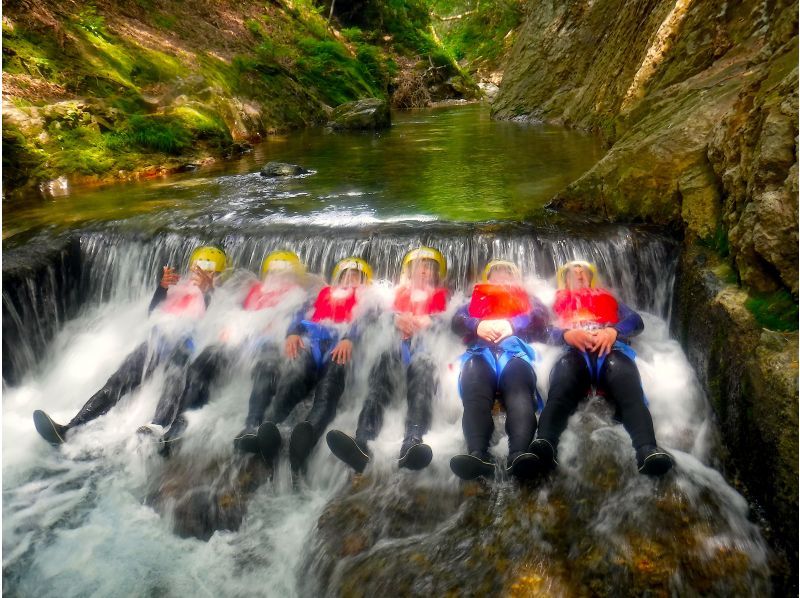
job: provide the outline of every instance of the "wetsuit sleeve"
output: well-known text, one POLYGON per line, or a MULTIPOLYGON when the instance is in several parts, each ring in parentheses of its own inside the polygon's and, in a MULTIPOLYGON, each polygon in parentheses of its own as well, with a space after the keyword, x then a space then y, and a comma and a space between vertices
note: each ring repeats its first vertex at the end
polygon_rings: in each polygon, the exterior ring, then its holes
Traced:
POLYGON ((510 320, 515 335, 524 337, 527 341, 547 342, 548 338, 548 327, 550 320, 549 313, 546 307, 536 297, 531 297, 531 308, 530 312, 515 317, 510 320))
POLYGON ((451 322, 451 328, 454 333, 462 337, 477 334, 477 330, 480 320, 476 318, 469 316, 468 311, 468 305, 466 304, 457 310, 451 322))
POLYGON ((302 335, 305 331, 305 326, 303 322, 308 311, 311 307, 310 301, 307 301, 295 314, 287 330, 286 336, 297 335, 302 335))
POLYGON ((167 293, 167 288, 163 287, 159 284, 152 298, 148 308, 148 315, 162 302, 166 299, 167 293))
POLYGON ((635 336, 642 332, 644 328, 644 324, 640 315, 622 302, 618 302, 618 322, 612 327, 616 329, 621 340, 635 336))

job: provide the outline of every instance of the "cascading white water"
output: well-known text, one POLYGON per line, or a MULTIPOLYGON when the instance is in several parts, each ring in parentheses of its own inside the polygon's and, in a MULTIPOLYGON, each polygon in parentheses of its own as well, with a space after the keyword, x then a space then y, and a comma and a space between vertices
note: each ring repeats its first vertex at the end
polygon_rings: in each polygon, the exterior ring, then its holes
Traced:
MULTIPOLYGON (((81 236, 85 305, 79 317, 67 322, 20 385, 6 389, 3 405, 3 566, 5 586, 20 595, 172 595, 201 592, 210 596, 256 594, 275 596, 299 596, 316 572, 307 566, 321 512, 347 486, 350 474, 321 441, 312 455, 307 476, 294 486, 283 454, 273 479, 259 486, 248 500, 246 515, 238 531, 217 530, 207 542, 173 535, 169 512, 162 514, 143 504, 164 464, 152 446, 138 439, 134 430, 151 417, 165 381, 161 370, 104 416, 74 432, 63 447, 54 451, 34 431, 30 412, 43 407, 59 422, 66 422, 148 334, 153 324, 145 315, 162 264, 182 265, 196 244, 211 240, 221 243, 235 266, 255 273, 265 252, 282 247, 297 251, 313 271, 327 274, 335 261, 350 254, 363 255, 374 265, 377 279, 393 279, 404 252, 422 243, 439 247, 448 259, 454 293, 449 314, 463 301, 479 269, 491 258, 513 259, 521 265, 531 289, 547 304, 554 298, 552 275, 557 265, 573 257, 593 260, 622 300, 645 313, 645 332, 633 342, 660 444, 672 451, 679 466, 673 481, 682 493, 704 503, 718 531, 705 537, 710 552, 732 546, 749 556, 748 568, 763 578, 767 551, 756 526, 747 520, 747 504, 713 468, 713 429, 703 394, 678 343, 669 338, 668 325, 675 262, 672 244, 659 237, 623 228, 606 229, 596 239, 519 226, 488 230, 437 225, 410 230, 405 226, 385 225, 362 229, 279 228, 254 237, 232 231, 214 240, 171 232, 138 241, 112 233, 86 233, 81 236)), ((404 403, 401 396, 386 414, 384 428, 373 445, 372 484, 411 483, 418 487, 451 492, 460 484, 448 467, 449 458, 463 449, 457 381, 460 341, 446 330, 430 344, 440 364, 441 386, 435 399, 433 426, 425 440, 434 449, 434 463, 421 473, 397 472, 396 460, 403 434, 404 403)), ((252 354, 245 351, 208 406, 189 415, 190 426, 178 455, 199 473, 233 457, 232 437, 243 427, 251 381, 252 354)), ((624 430, 604 416, 594 399, 574 416, 560 446, 561 474, 578 484, 583 483, 579 431, 587 418, 593 421, 591 441, 612 443, 611 453, 621 466, 633 470, 633 452, 624 430)), ((333 427, 352 433, 367 389, 370 364, 394 341, 385 323, 366 331, 333 427)), ((218 339, 222 328, 245 332, 256 325, 240 308, 241 287, 233 283, 220 288, 195 333, 199 350, 218 339)), ((593 533, 611 543, 623 541, 616 532, 625 518, 636 517, 637 505, 654 491, 651 480, 631 474, 617 503, 596 517, 593 533)), ((559 349, 536 344, 539 388, 546 397, 549 370, 559 349)), ((378 283, 372 290, 379 300, 391 294, 389 283, 378 283)), ((502 427, 498 425, 495 455, 505 455, 502 427)), ((278 318, 285 326, 292 311, 287 307, 278 318)))

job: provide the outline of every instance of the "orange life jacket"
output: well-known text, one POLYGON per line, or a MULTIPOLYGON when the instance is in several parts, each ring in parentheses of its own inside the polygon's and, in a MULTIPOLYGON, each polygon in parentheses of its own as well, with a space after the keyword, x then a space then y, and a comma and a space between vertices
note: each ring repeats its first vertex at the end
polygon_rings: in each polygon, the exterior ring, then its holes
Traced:
POLYGON ((313 308, 313 312, 310 318, 312 322, 319 322, 325 320, 331 320, 336 323, 350 322, 352 318, 352 312, 357 303, 357 296, 355 288, 349 289, 335 289, 329 286, 322 289, 318 295, 313 308), (342 297, 333 297, 333 290, 338 292, 347 291, 342 297))
POLYGON ((508 319, 529 312, 531 308, 528 294, 522 287, 513 285, 502 285, 486 283, 478 283, 474 288, 468 310, 469 316, 481 319, 508 319))
POLYGON ((413 290, 407 286, 400 286, 395 293, 394 311, 400 313, 409 313, 416 316, 425 315, 429 315, 445 311, 447 302, 447 290, 444 288, 439 288, 431 289, 427 292, 423 290, 413 290))
POLYGON ((586 288, 575 290, 562 289, 557 292, 553 310, 562 327, 570 327, 579 323, 614 324, 618 323, 618 304, 615 298, 606 290, 597 288, 586 288))
POLYGON ((190 283, 183 283, 169 287, 166 298, 159 307, 165 312, 171 314, 198 317, 203 315, 206 308, 204 296, 199 287, 190 283))
POLYGON ((256 282, 251 287, 243 303, 244 310, 255 311, 276 306, 280 302, 287 292, 294 288, 292 285, 278 287, 276 288, 265 288, 264 284, 260 282, 256 282))

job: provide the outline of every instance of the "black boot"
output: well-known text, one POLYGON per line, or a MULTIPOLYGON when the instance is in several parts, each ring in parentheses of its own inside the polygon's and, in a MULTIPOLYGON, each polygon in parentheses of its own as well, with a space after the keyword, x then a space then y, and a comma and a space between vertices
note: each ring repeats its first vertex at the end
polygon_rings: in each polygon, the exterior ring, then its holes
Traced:
POLYGON ((537 455, 529 452, 516 452, 508 455, 506 472, 521 480, 528 480, 537 477, 542 471, 542 465, 537 455))
POLYGON ((172 452, 180 442, 187 427, 188 423, 183 415, 178 415, 170 427, 163 436, 159 442, 160 447, 158 453, 166 458, 169 457, 172 452))
POLYGON ((304 421, 296 425, 293 429, 290 437, 289 450, 290 464, 293 471, 300 471, 304 466, 316 443, 317 439, 313 426, 310 422, 304 421))
POLYGON ((463 454, 454 456, 450 461, 450 469, 460 478, 466 480, 472 480, 481 477, 490 477, 494 474, 495 468, 494 458, 485 451, 473 451, 469 454, 463 454))
POLYGON ((36 410, 33 414, 34 425, 38 433, 49 443, 54 446, 57 446, 64 443, 66 434, 68 427, 57 423, 50 418, 44 411, 36 410))
POLYGON ((242 452, 253 453, 259 452, 258 440, 257 439, 258 427, 246 425, 244 429, 238 433, 233 442, 235 449, 242 452))
POLYGON ((527 450, 539 459, 540 468, 544 471, 549 471, 555 469, 558 464, 556 458, 557 443, 555 443, 543 438, 537 438, 532 441, 527 450))
MULTIPOLYGON (((330 430, 326 436, 326 441, 331 451, 335 456, 353 469, 358 473, 362 473, 366 466, 370 460, 370 455, 366 443, 353 438, 342 431, 336 430, 330 430)), ((292 445, 290 443, 290 455, 292 445)))
POLYGON ((665 474, 672 468, 673 464, 671 456, 665 451, 654 445, 644 445, 636 449, 637 465, 639 473, 652 476, 660 476, 665 474))
POLYGON ((258 451, 267 462, 271 463, 274 458, 278 453, 282 442, 281 436, 276 424, 268 420, 259 426, 256 441, 258 451))
POLYGON ((401 447, 399 461, 398 460, 399 467, 414 470, 419 470, 423 469, 429 465, 432 459, 432 450, 429 445, 422 443, 422 438, 414 435, 405 438, 401 447))

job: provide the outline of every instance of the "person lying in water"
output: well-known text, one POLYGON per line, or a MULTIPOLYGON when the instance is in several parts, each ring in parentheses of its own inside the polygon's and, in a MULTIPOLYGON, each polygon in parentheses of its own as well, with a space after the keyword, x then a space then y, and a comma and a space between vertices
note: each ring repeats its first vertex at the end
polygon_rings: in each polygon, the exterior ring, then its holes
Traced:
POLYGON ((462 357, 459 387, 464 409, 462 424, 468 452, 451 458, 450 467, 457 476, 467 480, 494 474, 495 463, 488 451, 493 429, 492 409, 496 398, 505 406, 509 451, 506 470, 517 478, 530 478, 538 472, 538 458, 527 450, 536 430, 536 375, 533 368, 535 354, 529 342, 546 340, 549 312, 539 300, 530 296, 522 286, 521 274, 517 266, 511 262, 495 260, 486 265, 481 283, 475 285, 469 304, 459 308, 452 321, 452 330, 463 338, 468 350, 462 357))
POLYGON ((415 470, 425 468, 433 458, 431 448, 422 442, 424 434, 429 430, 432 414, 432 400, 437 387, 435 362, 424 346, 425 331, 429 330, 437 318, 447 308, 448 291, 441 285, 447 271, 444 257, 438 250, 428 247, 420 247, 407 253, 402 262, 400 283, 395 292, 393 307, 395 328, 398 336, 395 350, 387 352, 379 357, 369 376, 370 386, 367 398, 360 412, 354 439, 340 430, 331 430, 326 437, 328 445, 335 456, 361 474, 370 460, 369 442, 377 437, 383 425, 384 410, 394 396, 400 371, 405 371, 408 409, 405 424, 405 436, 400 449, 399 466, 415 470))
MULTIPOLYGON (((36 410, 33 415, 35 428, 44 439, 54 445, 63 444, 68 432, 105 414, 125 395, 138 388, 160 363, 166 363, 168 367, 165 395, 181 391, 183 387, 180 383, 183 370, 194 352, 194 343, 190 335, 182 335, 176 340, 174 336, 163 334, 156 325, 148 339, 127 356, 120 367, 66 425, 55 423, 44 411, 36 410)), ((150 303, 148 314, 156 313, 169 319, 183 318, 192 321, 201 318, 207 309, 217 278, 226 267, 226 255, 221 249, 210 246, 196 248, 189 260, 189 277, 181 278, 170 266, 164 266, 159 284, 150 303)), ((166 409, 172 401, 163 395, 153 421, 164 427, 171 425, 175 415, 174 409, 166 409)))
MULTIPOLYGON (((289 328, 284 347, 290 367, 282 369, 274 391, 274 398, 265 393, 262 400, 268 411, 257 433, 257 447, 264 459, 271 462, 277 454, 281 444, 281 437, 277 425, 283 422, 297 405, 314 389, 312 408, 292 430, 289 443, 290 464, 294 471, 300 471, 323 432, 333 419, 346 382, 347 367, 351 360, 354 344, 358 338, 356 313, 363 287, 372 281, 372 269, 363 259, 352 257, 339 261, 332 271, 331 284, 320 291, 312 305, 300 311, 289 328)), ((241 445, 243 449, 253 448, 251 443, 241 445)))
POLYGON ((546 469, 555 468, 558 442, 569 417, 593 386, 615 405, 622 423, 632 440, 640 474, 663 475, 673 466, 671 456, 657 446, 652 419, 647 406, 630 339, 642 331, 644 324, 639 314, 617 299, 607 290, 600 286, 595 266, 588 262, 572 261, 560 268, 557 274, 558 289, 553 308, 557 321, 551 332, 551 339, 566 349, 551 371, 548 399, 540 418, 537 437, 529 447, 546 469))
MULTIPOLYGON (((162 394, 153 422, 139 428, 140 433, 154 435, 160 438, 160 454, 167 456, 188 427, 185 412, 203 407, 208 403, 212 385, 218 381, 222 374, 229 371, 235 357, 244 348, 223 341, 207 346, 189 366, 183 391, 162 394), (168 429, 163 433, 164 421, 173 421, 168 429)), ((305 293, 300 284, 306 271, 296 254, 285 251, 276 251, 266 256, 261 265, 262 280, 253 282, 241 304, 245 311, 286 310, 287 306, 281 304, 289 298, 296 304, 304 299, 305 293)), ((265 385, 269 385, 274 377, 273 373, 280 357, 278 343, 265 329, 253 339, 253 346, 246 348, 258 352, 258 362, 253 371, 255 379, 254 392, 251 398, 249 419, 258 419, 257 427, 264 410, 261 403, 265 385)), ((255 428, 251 439, 255 441, 255 428)))

